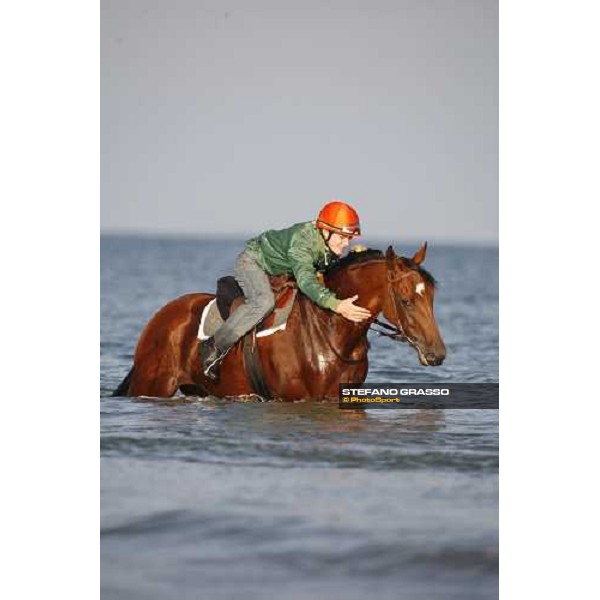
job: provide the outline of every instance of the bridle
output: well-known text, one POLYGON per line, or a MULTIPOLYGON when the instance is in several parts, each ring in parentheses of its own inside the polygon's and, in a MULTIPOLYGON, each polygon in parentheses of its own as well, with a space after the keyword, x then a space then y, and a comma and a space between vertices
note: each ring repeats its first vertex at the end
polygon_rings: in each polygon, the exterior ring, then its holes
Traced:
POLYGON ((370 330, 381 336, 388 337, 394 341, 405 342, 416 348, 417 340, 407 335, 404 330, 400 316, 399 301, 397 295, 394 290, 394 284, 411 275, 411 272, 404 273, 398 276, 390 266, 390 262, 386 263, 388 287, 388 292, 394 312, 395 322, 392 326, 376 318, 369 327, 370 330), (375 324, 394 333, 390 333, 372 328, 375 324))

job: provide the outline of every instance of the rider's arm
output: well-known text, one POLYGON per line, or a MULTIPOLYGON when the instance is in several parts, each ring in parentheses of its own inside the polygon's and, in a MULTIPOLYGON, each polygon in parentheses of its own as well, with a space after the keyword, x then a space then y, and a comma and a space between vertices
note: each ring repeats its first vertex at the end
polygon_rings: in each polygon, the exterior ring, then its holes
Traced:
POLYGON ((310 246, 311 240, 306 238, 301 232, 297 232, 293 236, 291 240, 288 256, 292 270, 298 284, 299 289, 315 303, 324 308, 335 310, 339 304, 340 300, 336 297, 334 293, 319 282, 317 276, 317 271, 313 263, 313 258, 310 246))

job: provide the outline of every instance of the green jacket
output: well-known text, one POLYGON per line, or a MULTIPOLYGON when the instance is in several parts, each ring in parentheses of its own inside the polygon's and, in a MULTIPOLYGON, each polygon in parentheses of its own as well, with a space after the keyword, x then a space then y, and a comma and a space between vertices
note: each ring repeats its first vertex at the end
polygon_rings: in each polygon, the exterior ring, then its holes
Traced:
POLYGON ((317 278, 317 271, 322 270, 330 263, 335 260, 335 255, 327 246, 324 239, 314 222, 305 222, 296 224, 286 229, 278 230, 269 230, 247 242, 247 248, 255 254, 259 265, 270 275, 293 274, 298 284, 299 289, 315 303, 324 308, 335 309, 340 301, 335 294, 320 283, 317 278))

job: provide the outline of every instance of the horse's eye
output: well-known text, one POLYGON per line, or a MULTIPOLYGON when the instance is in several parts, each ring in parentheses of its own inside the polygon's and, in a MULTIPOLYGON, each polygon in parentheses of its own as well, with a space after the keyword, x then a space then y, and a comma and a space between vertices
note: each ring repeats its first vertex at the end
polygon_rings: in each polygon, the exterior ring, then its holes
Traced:
POLYGON ((403 306, 409 308, 413 306, 414 306, 414 304, 411 300, 403 299, 401 302, 403 306))

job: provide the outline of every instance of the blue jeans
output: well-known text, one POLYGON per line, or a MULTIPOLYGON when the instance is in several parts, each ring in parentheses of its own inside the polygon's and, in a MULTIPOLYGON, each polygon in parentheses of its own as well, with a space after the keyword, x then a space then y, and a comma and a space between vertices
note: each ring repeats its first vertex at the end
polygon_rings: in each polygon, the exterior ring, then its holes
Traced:
POLYGON ((246 249, 238 257, 235 264, 234 273, 235 278, 243 290, 246 301, 236 309, 216 332, 214 336, 215 345, 221 350, 226 351, 273 310, 275 303, 274 295, 271 288, 269 277, 256 261, 252 252, 246 249))

